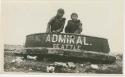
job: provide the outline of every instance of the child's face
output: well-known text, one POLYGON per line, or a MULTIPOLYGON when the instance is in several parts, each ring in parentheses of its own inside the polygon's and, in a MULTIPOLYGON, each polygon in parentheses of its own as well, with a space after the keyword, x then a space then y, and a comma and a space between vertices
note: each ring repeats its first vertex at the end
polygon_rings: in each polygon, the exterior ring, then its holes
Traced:
POLYGON ((71 19, 72 17, 72 20, 77 20, 78 16, 76 15, 72 15, 71 19))
POLYGON ((64 13, 59 13, 58 11, 57 16, 62 17, 63 17, 64 13))

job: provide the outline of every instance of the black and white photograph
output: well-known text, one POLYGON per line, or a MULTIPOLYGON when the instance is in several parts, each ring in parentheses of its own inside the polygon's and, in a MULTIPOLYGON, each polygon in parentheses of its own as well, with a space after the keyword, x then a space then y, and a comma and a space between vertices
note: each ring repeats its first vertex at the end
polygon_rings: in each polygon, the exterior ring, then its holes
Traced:
POLYGON ((1 0, 2 13, 2 30, 4 47, 3 58, 3 71, 6 73, 25 73, 23 74, 30 73, 59 73, 84 74, 123 74, 123 53, 124 49, 123 44, 123 0, 1 0))

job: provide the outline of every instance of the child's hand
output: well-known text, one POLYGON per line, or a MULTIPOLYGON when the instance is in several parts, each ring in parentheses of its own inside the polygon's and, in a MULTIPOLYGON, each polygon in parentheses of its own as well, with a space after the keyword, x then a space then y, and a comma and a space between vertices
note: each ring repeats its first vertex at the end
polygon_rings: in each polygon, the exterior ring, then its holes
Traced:
POLYGON ((47 30, 46 33, 51 33, 51 31, 49 30, 47 30))
POLYGON ((79 31, 81 30, 77 30, 73 33, 78 34, 82 33, 79 31))
POLYGON ((53 31, 54 34, 56 31, 53 31))
POLYGON ((55 31, 57 32, 61 32, 61 30, 59 29, 57 30, 55 31))

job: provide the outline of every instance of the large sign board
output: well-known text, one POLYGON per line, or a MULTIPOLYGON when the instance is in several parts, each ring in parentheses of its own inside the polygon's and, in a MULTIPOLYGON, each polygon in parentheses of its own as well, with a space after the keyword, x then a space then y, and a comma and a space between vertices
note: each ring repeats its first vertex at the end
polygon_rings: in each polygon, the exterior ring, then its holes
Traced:
POLYGON ((38 33, 40 34, 35 34, 29 35, 26 37, 26 41, 25 46, 28 47, 42 47, 55 48, 66 49, 75 50, 92 51, 97 52, 101 52, 108 53, 110 51, 108 43, 108 40, 104 38, 95 37, 83 35, 70 34, 60 33, 59 34, 53 33, 38 33))

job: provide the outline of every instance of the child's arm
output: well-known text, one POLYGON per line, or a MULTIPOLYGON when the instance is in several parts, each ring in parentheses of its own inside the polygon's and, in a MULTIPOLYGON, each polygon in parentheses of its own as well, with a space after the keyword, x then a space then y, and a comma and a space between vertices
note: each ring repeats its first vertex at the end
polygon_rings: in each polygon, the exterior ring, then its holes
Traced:
POLYGON ((54 17, 51 19, 50 20, 47 25, 46 33, 50 33, 51 31, 51 24, 54 19, 54 17))
POLYGON ((46 33, 50 33, 51 31, 51 27, 49 23, 47 25, 46 33))
POLYGON ((83 29, 82 28, 82 23, 81 24, 80 22, 79 29, 81 33, 83 29))
POLYGON ((82 31, 82 23, 79 24, 79 29, 78 29, 73 33, 80 34, 82 31))
POLYGON ((65 33, 69 33, 69 26, 70 20, 69 20, 65 28, 65 33))

